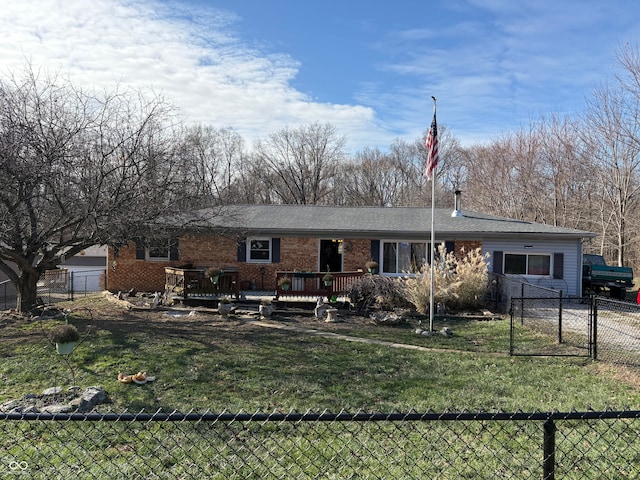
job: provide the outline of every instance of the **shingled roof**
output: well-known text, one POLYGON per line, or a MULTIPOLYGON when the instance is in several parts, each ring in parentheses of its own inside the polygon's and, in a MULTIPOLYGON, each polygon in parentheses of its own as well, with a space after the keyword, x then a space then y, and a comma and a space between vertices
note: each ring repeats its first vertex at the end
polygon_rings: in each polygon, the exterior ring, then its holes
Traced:
MULTIPOLYGON (((364 238, 425 238, 431 231, 431 208, 405 207, 355 207, 300 205, 231 205, 215 209, 206 209, 179 218, 173 217, 171 223, 176 227, 192 228, 201 231, 230 231, 252 235, 364 238)), ((452 216, 452 209, 435 208, 435 232, 438 237, 452 239, 468 239, 504 236, 512 237, 577 238, 591 238, 595 236, 592 232, 500 217, 462 210, 458 216, 452 216)))

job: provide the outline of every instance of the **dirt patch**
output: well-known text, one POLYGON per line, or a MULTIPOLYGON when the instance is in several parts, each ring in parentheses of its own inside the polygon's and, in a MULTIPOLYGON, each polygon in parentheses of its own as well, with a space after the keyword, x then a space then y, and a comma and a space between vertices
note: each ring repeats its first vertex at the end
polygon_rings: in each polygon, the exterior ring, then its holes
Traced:
MULTIPOLYGON (((108 292, 103 293, 52 306, 52 311, 64 312, 64 315, 24 317, 8 312, 0 313, 0 331, 4 339, 10 338, 17 342, 33 336, 34 330, 44 331, 63 320, 65 314, 76 325, 83 337, 96 329, 109 331, 123 335, 131 333, 166 334, 173 336, 205 336, 211 334, 211 328, 221 331, 249 331, 263 329, 250 321, 260 319, 258 302, 237 302, 235 312, 226 318, 219 314, 217 308, 200 306, 196 307, 153 305, 153 295, 137 293, 133 296, 125 295, 121 298, 108 292)), ((371 317, 360 315, 341 304, 337 304, 337 322, 326 322, 315 317, 314 312, 314 304, 288 301, 275 303, 275 310, 268 321, 312 329, 319 329, 332 332, 357 329, 362 332, 378 332, 387 327, 375 324, 371 317)), ((409 323, 417 323, 417 318, 409 317, 409 323)))
MULTIPOLYGON (((209 330, 212 326, 224 330, 237 330, 242 325, 243 329, 260 329, 247 321, 260 319, 259 304, 255 302, 236 302, 234 312, 226 318, 220 315, 215 307, 203 307, 168 306, 160 305, 153 308, 153 297, 147 294, 138 294, 132 297, 125 297, 120 300, 115 296, 107 297, 113 306, 96 312, 93 317, 101 323, 101 329, 115 322, 119 331, 124 332, 139 331, 141 325, 147 322, 170 330, 173 325, 177 334, 187 329, 196 334, 199 328, 209 330)), ((328 323, 314 317, 313 304, 297 304, 293 302, 282 302, 276 305, 270 321, 295 324, 308 328, 320 328, 331 330, 339 330, 356 326, 363 328, 380 329, 369 317, 359 315, 346 308, 338 308, 338 322, 328 323)))
MULTIPOLYGON (((0 352, 10 352, 17 344, 34 341, 34 334, 46 339, 49 330, 67 318, 76 325, 83 339, 89 338, 92 332, 103 330, 124 336, 129 334, 164 335, 171 337, 190 337, 203 338, 211 336, 212 328, 221 333, 246 332, 258 331, 265 329, 250 322, 260 319, 259 306, 256 302, 238 302, 234 313, 226 318, 219 314, 216 308, 210 307, 158 306, 153 309, 151 295, 139 294, 121 299, 110 293, 105 293, 51 306, 45 315, 22 316, 9 311, 0 312, 0 334, 4 340, 0 344, 0 352)), ((283 302, 277 306, 269 321, 335 332, 356 327, 363 332, 369 329, 379 331, 381 327, 374 324, 370 318, 356 314, 347 308, 338 308, 338 322, 328 323, 315 318, 312 304, 299 305, 293 302, 283 302)))

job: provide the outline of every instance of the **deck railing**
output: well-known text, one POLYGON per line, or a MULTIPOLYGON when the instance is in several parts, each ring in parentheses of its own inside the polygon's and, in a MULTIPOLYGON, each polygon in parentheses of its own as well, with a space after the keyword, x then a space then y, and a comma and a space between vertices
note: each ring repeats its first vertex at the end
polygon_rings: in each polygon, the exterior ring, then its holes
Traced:
POLYGON ((354 281, 364 275, 363 271, 345 272, 329 272, 333 278, 330 283, 323 280, 327 272, 308 272, 278 271, 276 274, 276 299, 283 296, 310 297, 325 297, 330 300, 334 297, 345 295, 354 281), (288 287, 282 283, 284 278, 288 278, 291 280, 288 287))
POLYGON ((166 282, 165 287, 166 291, 181 295, 185 299, 201 296, 218 296, 233 295, 239 299, 240 293, 239 272, 234 269, 222 269, 221 274, 215 283, 205 276, 205 272, 206 268, 187 268, 165 267, 166 282))

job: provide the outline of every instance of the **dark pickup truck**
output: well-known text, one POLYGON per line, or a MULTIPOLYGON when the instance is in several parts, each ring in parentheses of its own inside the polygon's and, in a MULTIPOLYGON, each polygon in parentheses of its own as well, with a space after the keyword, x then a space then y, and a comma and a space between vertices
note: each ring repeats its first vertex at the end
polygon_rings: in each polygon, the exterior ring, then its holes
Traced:
POLYGON ((629 267, 620 267, 608 266, 603 256, 592 254, 583 254, 583 264, 582 283, 583 295, 594 294, 600 294, 607 289, 610 297, 620 299, 625 299, 627 290, 633 287, 633 270, 629 267))

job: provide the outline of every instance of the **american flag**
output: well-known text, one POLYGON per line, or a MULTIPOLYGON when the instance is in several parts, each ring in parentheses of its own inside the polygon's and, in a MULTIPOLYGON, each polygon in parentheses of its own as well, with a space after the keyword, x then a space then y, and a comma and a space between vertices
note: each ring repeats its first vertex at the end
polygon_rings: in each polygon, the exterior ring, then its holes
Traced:
POLYGON ((438 153, 437 125, 436 120, 436 114, 434 110, 433 120, 427 136, 425 145, 428 151, 428 156, 426 164, 426 171, 427 179, 430 180, 437 166, 439 158, 438 153))

